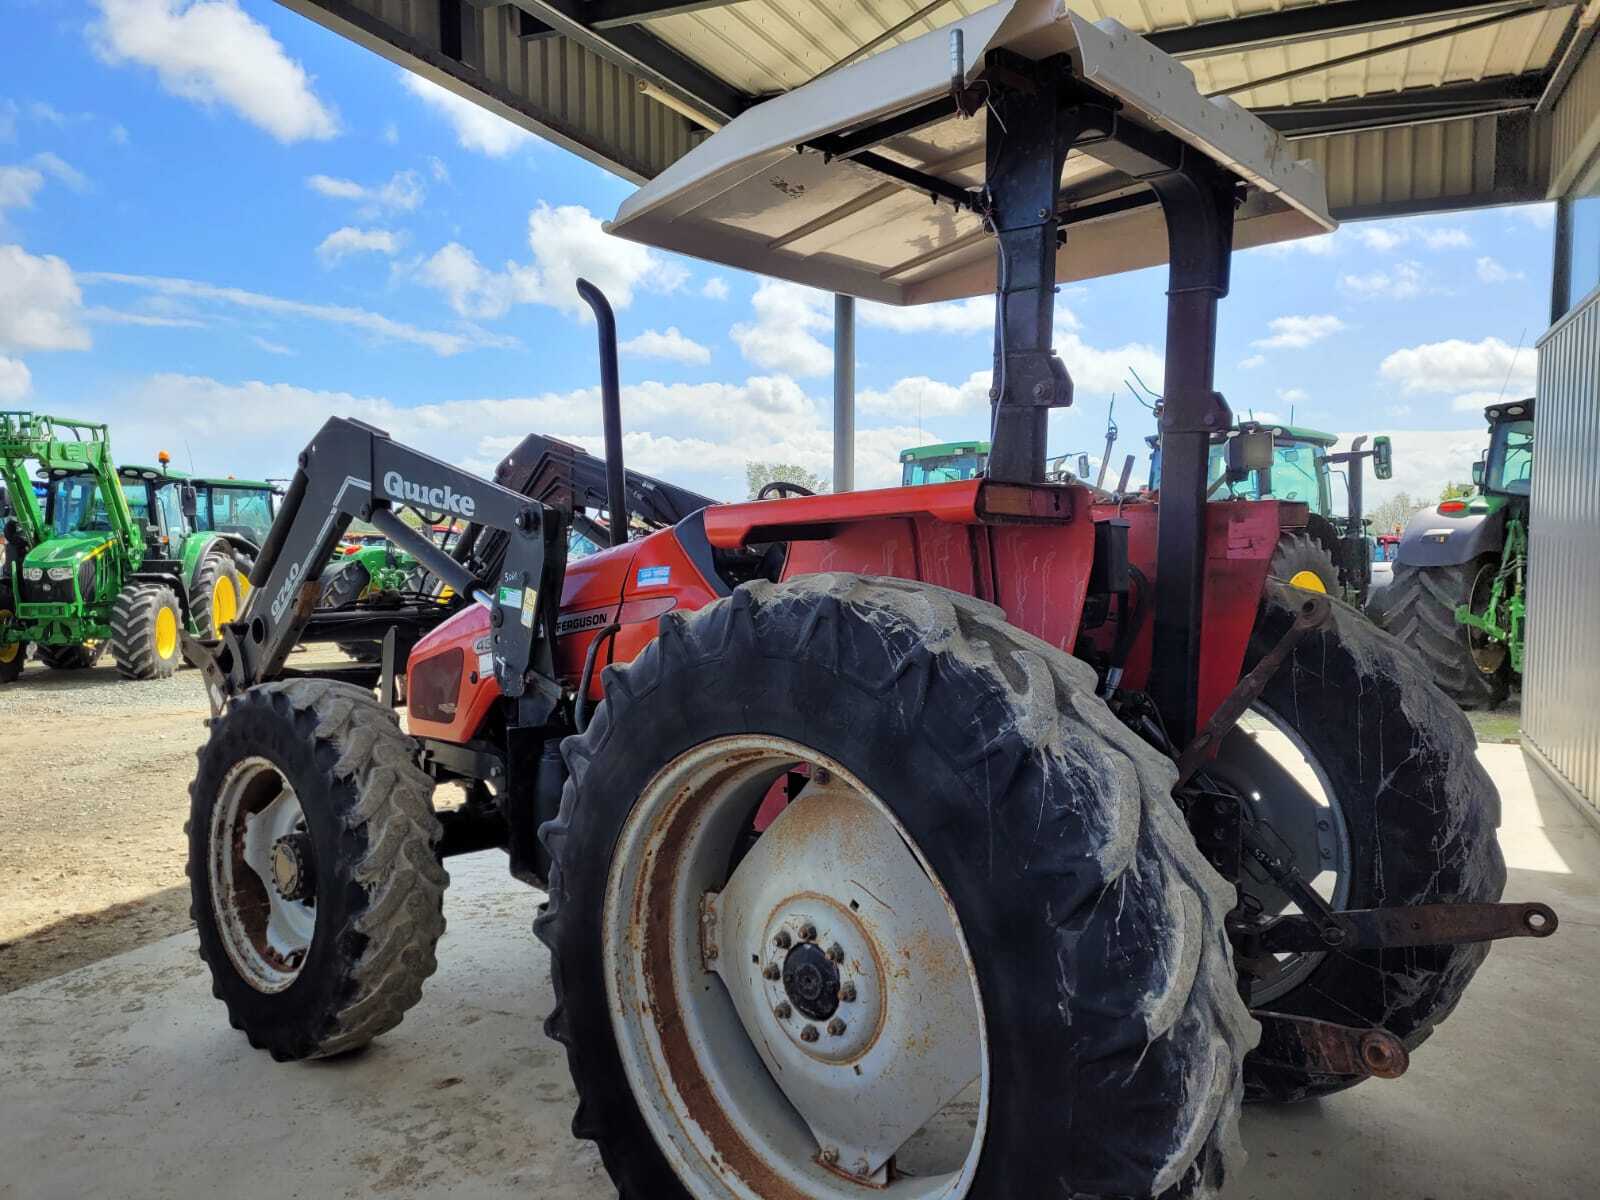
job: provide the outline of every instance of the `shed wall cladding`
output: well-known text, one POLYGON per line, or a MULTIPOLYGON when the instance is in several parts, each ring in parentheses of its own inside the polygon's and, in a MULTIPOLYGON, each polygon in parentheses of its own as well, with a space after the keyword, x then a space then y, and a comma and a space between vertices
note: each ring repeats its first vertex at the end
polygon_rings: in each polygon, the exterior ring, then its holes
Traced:
POLYGON ((1551 195, 1562 194, 1573 184, 1579 172, 1600 146, 1600 120, 1595 115, 1600 112, 1600 36, 1589 43, 1583 57, 1551 113, 1552 167, 1551 195))
POLYGON ((1535 438, 1535 474, 1530 506, 1528 641, 1522 716, 1525 735, 1542 755, 1589 804, 1600 808, 1600 477, 1594 466, 1600 459, 1600 292, 1598 288, 1552 328, 1540 343, 1535 438))

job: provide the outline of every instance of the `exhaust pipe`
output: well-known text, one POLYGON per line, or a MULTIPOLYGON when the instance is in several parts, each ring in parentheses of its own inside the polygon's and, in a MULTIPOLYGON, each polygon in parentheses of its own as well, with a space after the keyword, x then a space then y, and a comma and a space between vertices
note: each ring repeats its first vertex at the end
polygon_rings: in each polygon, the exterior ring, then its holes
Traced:
POLYGON ((589 281, 579 278, 576 286, 581 297, 594 311, 598 328, 608 512, 611 546, 620 546, 628 540, 628 519, 623 458, 618 359, 615 320, 611 306, 601 290, 589 281))

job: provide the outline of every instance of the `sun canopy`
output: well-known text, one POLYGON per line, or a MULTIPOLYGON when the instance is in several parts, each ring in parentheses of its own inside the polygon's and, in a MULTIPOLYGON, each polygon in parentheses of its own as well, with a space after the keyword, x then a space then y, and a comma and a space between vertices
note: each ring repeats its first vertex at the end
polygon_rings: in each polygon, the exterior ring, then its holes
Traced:
MULTIPOLYGON (((986 125, 983 114, 905 121, 906 132, 863 146, 850 135, 935 103, 951 92, 952 30, 961 30, 967 83, 981 75, 987 52, 1002 48, 1035 61, 1066 53, 1079 80, 1121 104, 1121 117, 1150 129, 1164 130, 1228 168, 1252 187, 1236 218, 1236 249, 1331 231, 1324 183, 1312 164, 1296 161, 1286 141, 1233 100, 1201 96, 1187 68, 1114 21, 1092 22, 1063 8, 1059 0, 1005 0, 953 24, 830 74, 748 110, 627 199, 608 228, 621 237, 761 274, 892 304, 914 304, 982 294, 995 289, 994 252, 978 214, 947 201, 934 202, 915 177, 931 177, 953 194, 983 187, 986 125), (862 164, 864 151, 878 157, 878 170, 862 164)), ((1068 237, 1058 260, 1058 281, 1068 282, 1156 265, 1167 260, 1165 225, 1158 207, 1128 202, 1148 188, 1095 158, 1092 144, 1066 158, 1061 196, 1068 237)))

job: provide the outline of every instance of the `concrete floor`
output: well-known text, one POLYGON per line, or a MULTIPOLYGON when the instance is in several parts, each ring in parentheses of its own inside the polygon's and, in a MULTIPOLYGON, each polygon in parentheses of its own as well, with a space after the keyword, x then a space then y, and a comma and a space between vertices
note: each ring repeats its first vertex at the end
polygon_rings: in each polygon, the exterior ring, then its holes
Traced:
MULTIPOLYGON (((232 1196, 238 1200, 376 1196, 596 1200, 614 1194, 594 1152, 567 1132, 574 1101, 562 1055, 538 1027, 551 1002, 544 953, 529 933, 538 895, 508 880, 498 854, 454 860, 441 970, 405 1023, 362 1054, 331 1064, 275 1065, 222 1023, 188 933, 0 997, 0 1200, 232 1196)), ((1411 1074, 1306 1106, 1247 1112, 1243 1127, 1251 1164, 1228 1190, 1229 1200, 1508 1200, 1562 1200, 1600 1195, 1600 1049, 1594 1022, 1600 1007, 1600 834, 1507 745, 1481 749, 1504 797, 1509 899, 1547 901, 1562 915, 1561 931, 1550 941, 1515 940, 1497 946, 1456 1013, 1415 1057, 1411 1074)))

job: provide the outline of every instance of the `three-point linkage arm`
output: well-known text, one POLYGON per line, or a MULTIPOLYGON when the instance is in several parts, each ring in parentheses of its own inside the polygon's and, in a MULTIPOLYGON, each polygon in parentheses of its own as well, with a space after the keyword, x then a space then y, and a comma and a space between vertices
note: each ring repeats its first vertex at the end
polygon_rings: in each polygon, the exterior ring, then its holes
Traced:
POLYGON ((459 593, 487 606, 491 612, 491 650, 498 682, 506 697, 521 697, 539 677, 550 679, 553 618, 564 560, 565 531, 557 510, 399 443, 382 431, 354 420, 332 417, 300 456, 298 469, 251 572, 252 598, 241 620, 225 627, 220 647, 187 641, 186 651, 206 672, 214 703, 279 674, 317 606, 321 576, 352 519, 368 521, 459 593), (460 518, 507 534, 506 552, 497 579, 480 580, 422 533, 405 524, 393 509, 409 505, 425 515, 460 518))

